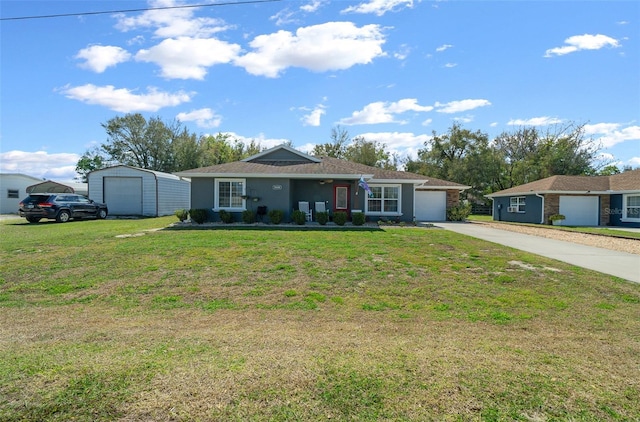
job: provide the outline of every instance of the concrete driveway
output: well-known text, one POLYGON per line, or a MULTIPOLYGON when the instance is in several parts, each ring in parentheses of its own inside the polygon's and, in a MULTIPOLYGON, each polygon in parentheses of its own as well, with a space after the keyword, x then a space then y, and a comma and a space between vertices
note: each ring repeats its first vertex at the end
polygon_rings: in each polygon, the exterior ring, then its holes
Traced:
POLYGON ((565 262, 577 266, 593 270, 634 282, 640 283, 640 255, 587 246, 574 243, 492 228, 478 224, 468 223, 436 223, 435 225, 451 231, 511 247, 517 249, 565 262))

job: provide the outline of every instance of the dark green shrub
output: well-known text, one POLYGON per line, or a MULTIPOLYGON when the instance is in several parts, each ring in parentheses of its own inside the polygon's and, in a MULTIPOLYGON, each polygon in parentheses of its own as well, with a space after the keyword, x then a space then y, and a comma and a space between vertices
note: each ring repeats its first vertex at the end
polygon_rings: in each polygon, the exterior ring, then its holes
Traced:
POLYGON ((455 206, 450 208, 446 212, 448 221, 465 221, 471 213, 471 204, 459 204, 455 206))
POLYGON ((321 225, 326 225, 329 219, 329 213, 325 211, 326 212, 317 212, 316 214, 316 218, 317 222, 321 225))
POLYGON ((282 221, 284 217, 284 211, 275 209, 273 210, 268 211, 268 217, 271 224, 280 224, 282 221))
POLYGON ((220 210, 219 213, 220 219, 223 223, 228 224, 232 223, 233 221, 233 215, 231 212, 224 210, 220 210))
POLYGON ((190 209, 189 212, 192 221, 198 224, 201 224, 208 220, 208 213, 206 209, 190 209))
POLYGON ((353 225, 358 226, 362 226, 365 222, 365 214, 361 212, 357 212, 352 214, 352 221, 353 225))
POLYGON ((333 216, 333 220, 337 225, 342 226, 346 223, 347 219, 347 213, 343 211, 336 211, 333 216))
POLYGON ((302 211, 298 210, 294 210, 291 215, 291 217, 292 221, 299 225, 304 225, 306 221, 306 213, 302 211))
POLYGON ((242 221, 246 224, 251 224, 255 223, 256 218, 255 213, 254 211, 250 210, 246 210, 242 212, 242 221))
POLYGON ((179 221, 183 222, 187 219, 189 215, 189 211, 185 209, 180 209, 175 211, 175 214, 179 221))

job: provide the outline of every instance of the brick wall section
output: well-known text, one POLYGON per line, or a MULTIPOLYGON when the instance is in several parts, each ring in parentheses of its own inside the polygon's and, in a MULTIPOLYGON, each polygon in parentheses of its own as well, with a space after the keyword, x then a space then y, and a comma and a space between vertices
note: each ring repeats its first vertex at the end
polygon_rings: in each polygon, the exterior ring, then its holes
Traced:
POLYGON ((610 216, 608 212, 606 212, 610 207, 610 195, 600 195, 600 220, 599 224, 602 226, 606 226, 609 225, 610 221, 610 216))
POLYGON ((459 204, 460 192, 457 190, 447 190, 446 193, 446 209, 449 209, 459 204))
POLYGON ((545 224, 549 222, 549 216, 559 213, 559 194, 545 194, 544 213, 544 218, 545 224))

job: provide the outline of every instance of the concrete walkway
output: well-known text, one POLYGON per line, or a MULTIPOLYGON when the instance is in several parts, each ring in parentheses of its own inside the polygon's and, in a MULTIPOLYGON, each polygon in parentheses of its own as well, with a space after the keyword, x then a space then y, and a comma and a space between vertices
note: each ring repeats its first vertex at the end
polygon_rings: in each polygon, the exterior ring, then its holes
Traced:
POLYGON ((589 269, 635 282, 640 284, 640 256, 633 254, 578 244, 570 242, 551 239, 487 227, 479 224, 467 223, 436 223, 435 226, 466 235, 511 247, 517 249, 565 262, 577 266, 589 269))

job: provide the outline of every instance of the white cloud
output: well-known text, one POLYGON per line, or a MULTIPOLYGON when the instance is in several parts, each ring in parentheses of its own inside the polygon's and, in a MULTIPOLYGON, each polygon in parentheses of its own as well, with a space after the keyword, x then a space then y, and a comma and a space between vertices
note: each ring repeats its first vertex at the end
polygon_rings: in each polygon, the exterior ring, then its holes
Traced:
POLYGON ((246 145, 250 144, 252 141, 258 144, 263 148, 269 148, 289 142, 289 139, 275 138, 268 138, 262 133, 252 137, 248 137, 238 134, 234 132, 222 132, 223 135, 229 135, 232 139, 237 140, 241 142, 246 145))
POLYGON ((372 14, 379 16, 381 16, 388 12, 400 10, 406 8, 413 8, 413 0, 370 0, 367 2, 361 3, 357 5, 348 7, 340 12, 343 13, 349 13, 372 14))
POLYGON ((447 103, 441 103, 437 102, 435 103, 436 111, 440 113, 457 113, 472 110, 477 108, 492 105, 488 100, 480 99, 466 99, 464 100, 454 101, 447 103))
POLYGON ((628 163, 633 166, 640 166, 640 157, 632 157, 632 158, 628 160, 628 163))
POLYGON ((302 121, 304 126, 312 126, 316 127, 320 125, 321 116, 326 113, 325 106, 320 104, 315 107, 309 114, 303 116, 302 121))
POLYGON ((183 112, 179 113, 176 117, 178 121, 185 122, 189 122, 191 121, 196 122, 197 126, 205 128, 212 128, 219 127, 222 121, 222 117, 214 113, 214 111, 209 108, 202 108, 204 109, 193 110, 187 113, 183 112))
POLYGON ((347 125, 366 124, 391 123, 406 123, 406 122, 396 120, 395 115, 404 113, 409 111, 420 112, 428 112, 434 109, 430 106, 420 106, 415 99, 403 99, 397 102, 376 102, 366 105, 362 110, 353 112, 351 117, 341 119, 339 123, 347 125))
POLYGON ((52 179, 58 181, 73 181, 76 176, 75 168, 79 159, 81 158, 79 154, 65 153, 56 153, 52 154, 45 151, 30 152, 14 150, 0 153, 0 172, 13 173, 20 173, 44 179, 52 179))
POLYGON ((78 59, 84 59, 85 61, 78 66, 94 71, 97 73, 103 73, 108 68, 127 61, 131 58, 131 54, 122 48, 115 46, 109 46, 93 45, 79 51, 75 58, 78 59))
POLYGON ((547 116, 542 117, 538 117, 527 119, 513 119, 508 122, 507 121, 507 125, 514 126, 544 126, 557 124, 562 123, 562 119, 549 117, 547 116))
POLYGON ((582 35, 578 35, 570 37, 565 40, 566 45, 546 50, 544 57, 548 57, 559 56, 583 50, 597 50, 608 46, 615 48, 620 46, 619 41, 613 38, 600 34, 595 35, 586 34, 582 35))
POLYGON ((453 68, 457 66, 457 63, 446 63, 444 66, 444 67, 449 68, 453 68))
POLYGON ((595 138, 595 141, 600 143, 603 147, 608 148, 623 142, 630 141, 640 141, 640 126, 631 126, 620 128, 621 124, 611 123, 599 123, 601 124, 585 125, 584 129, 586 135, 603 135, 595 138))
POLYGON ((445 44, 441 46, 436 48, 437 53, 438 52, 442 52, 447 50, 448 49, 453 47, 453 45, 449 44, 445 44))
POLYGON ((399 47, 398 51, 394 53, 394 57, 399 60, 405 60, 409 55, 411 51, 411 49, 407 44, 403 44, 399 47))
POLYGON ((89 104, 102 105, 115 111, 123 113, 145 111, 155 112, 164 107, 171 106, 176 106, 185 102, 189 102, 192 95, 181 91, 174 93, 161 92, 156 88, 150 86, 145 94, 137 94, 125 88, 117 89, 113 85, 101 86, 90 84, 80 86, 74 87, 66 87, 60 90, 67 98, 74 99, 89 104))
POLYGON ((136 55, 136 61, 151 62, 160 66, 162 70, 162 76, 171 79, 195 79, 202 80, 207 72, 206 68, 216 64, 229 63, 237 56, 241 49, 239 45, 227 43, 213 38, 208 39, 182 37, 175 39, 166 39, 159 44, 147 50, 140 50, 136 55))
POLYGON ((328 3, 328 0, 313 0, 308 3, 301 6, 300 5, 300 10, 305 11, 303 12, 311 13, 315 12, 323 6, 328 3))
MULTIPOLYGON (((140 29, 155 28, 154 36, 158 38, 166 38, 186 36, 201 37, 206 37, 230 28, 222 20, 211 18, 194 18, 193 15, 197 8, 175 8, 177 9, 149 10, 135 16, 123 14, 118 14, 114 15, 118 21, 115 26, 118 30, 125 32, 140 29)), ((172 0, 161 0, 150 2, 150 7, 169 7, 181 5, 180 3, 172 0)))
POLYGON ((369 64, 374 58, 385 55, 381 47, 385 40, 380 27, 376 25, 366 25, 359 28, 351 22, 330 22, 318 25, 299 28, 295 34, 282 30, 272 34, 256 36, 250 43, 250 47, 255 50, 235 59, 234 63, 239 66, 244 67, 249 74, 276 77, 284 70, 289 67, 299 67, 318 72, 347 69, 357 64, 369 64))

